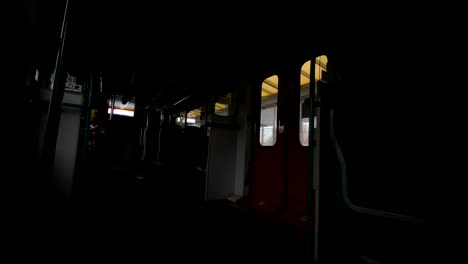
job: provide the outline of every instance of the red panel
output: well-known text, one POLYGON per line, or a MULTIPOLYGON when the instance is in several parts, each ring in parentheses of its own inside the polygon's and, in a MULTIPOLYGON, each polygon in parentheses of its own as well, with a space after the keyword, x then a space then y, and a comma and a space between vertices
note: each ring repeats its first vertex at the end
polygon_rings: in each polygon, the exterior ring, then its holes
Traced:
MULTIPOLYGON (((300 108, 299 93, 299 89, 293 87, 298 87, 297 79, 292 79, 287 99, 286 105, 288 109, 285 121, 287 134, 287 155, 285 156, 286 172, 285 176, 287 183, 285 208, 279 216, 279 219, 291 225, 301 228, 306 228, 307 205, 308 167, 308 147, 302 146, 300 142, 299 133, 300 108)), ((290 76, 295 76, 295 72, 290 76)))
POLYGON ((288 201, 292 203, 301 204, 306 205, 307 201, 308 170, 308 151, 307 147, 300 146, 298 142, 295 144, 289 144, 289 153, 287 161, 288 163, 288 169, 287 173, 288 177, 288 201))
POLYGON ((280 214, 279 219, 299 228, 306 228, 307 204, 308 167, 308 148, 300 145, 298 132, 292 131, 289 138, 287 162, 287 192, 286 207, 284 211, 280 214))
POLYGON ((282 139, 282 135, 279 134, 275 146, 269 147, 264 147, 257 145, 254 154, 252 176, 250 183, 249 195, 245 202, 246 205, 267 214, 273 214, 277 212, 284 206, 285 184, 284 176, 285 174, 285 161, 284 142, 282 139))
POLYGON ((278 217, 280 220, 298 228, 303 229, 305 230, 307 226, 306 219, 307 214, 305 205, 290 203, 288 203, 286 208, 278 217))

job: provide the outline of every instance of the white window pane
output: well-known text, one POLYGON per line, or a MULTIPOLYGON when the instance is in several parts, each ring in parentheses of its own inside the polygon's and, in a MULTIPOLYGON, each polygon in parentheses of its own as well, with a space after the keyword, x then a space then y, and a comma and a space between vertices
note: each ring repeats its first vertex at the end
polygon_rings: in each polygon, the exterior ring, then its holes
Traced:
POLYGON ((276 143, 277 129, 277 106, 278 84, 278 75, 273 75, 263 81, 261 88, 261 106, 260 129, 260 144, 263 146, 272 146, 276 143))
MULTIPOLYGON (((301 145, 308 146, 309 142, 308 138, 309 132, 309 113, 310 83, 311 61, 307 61, 301 68, 300 81, 300 103, 299 132, 299 137, 301 145)), ((314 84, 316 96, 317 96, 317 82, 321 80, 324 76, 323 75, 326 70, 328 60, 326 56, 323 55, 316 58, 314 68, 315 77, 314 84)), ((314 117, 314 128, 316 128, 316 121, 317 123, 316 117, 314 117)))
POLYGON ((187 113, 187 121, 186 119, 187 126, 193 126, 200 127, 201 125, 201 114, 202 110, 201 107, 192 110, 187 113))

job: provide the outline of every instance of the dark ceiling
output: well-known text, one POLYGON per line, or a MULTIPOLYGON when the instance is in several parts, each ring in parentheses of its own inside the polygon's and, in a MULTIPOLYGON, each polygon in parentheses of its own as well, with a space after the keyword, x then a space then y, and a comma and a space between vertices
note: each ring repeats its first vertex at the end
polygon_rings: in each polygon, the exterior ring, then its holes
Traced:
MULTIPOLYGON (((306 45, 309 38, 310 10, 302 1, 273 1, 269 0, 251 1, 246 0, 234 1, 112 1, 70 0, 70 17, 66 45, 66 68, 72 71, 100 71, 105 75, 107 91, 111 93, 120 93, 138 96, 155 103, 166 100, 176 100, 191 94, 207 94, 220 93, 231 88, 240 82, 241 76, 253 76, 267 74, 283 62, 297 57, 306 45)), ((23 15, 22 30, 28 59, 37 64, 54 65, 65 1, 50 3, 49 1, 25 0, 21 6, 23 15)))
MULTIPOLYGON (((151 104, 161 105, 167 102, 174 102, 188 95, 220 94, 236 86, 245 78, 264 78, 293 63, 299 64, 317 53, 321 45, 328 47, 335 45, 357 48, 355 53, 371 53, 373 48, 380 53, 393 50, 392 54, 400 54, 395 49, 396 44, 406 48, 404 52, 408 53, 407 45, 413 45, 413 51, 421 50, 417 40, 422 32, 432 29, 423 19, 413 17, 421 12, 396 4, 392 6, 360 7, 353 3, 353 10, 343 5, 330 7, 320 6, 318 2, 301 0, 256 0, 218 1, 212 0, 190 1, 119 1, 69 0, 71 9, 66 45, 66 70, 82 72, 97 71, 102 72, 106 92, 124 94, 139 97, 151 104)), ((18 4, 21 19, 17 23, 21 28, 14 34, 19 35, 22 59, 27 63, 52 68, 55 62, 65 1, 24 0, 18 4)))

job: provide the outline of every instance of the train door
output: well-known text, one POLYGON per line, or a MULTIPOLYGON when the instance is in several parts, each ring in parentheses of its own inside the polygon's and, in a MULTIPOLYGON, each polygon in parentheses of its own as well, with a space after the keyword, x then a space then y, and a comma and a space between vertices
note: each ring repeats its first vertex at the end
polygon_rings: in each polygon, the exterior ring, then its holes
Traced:
POLYGON ((357 263, 427 263, 429 238, 426 231, 427 216, 429 211, 428 163, 432 151, 429 138, 431 109, 422 98, 424 94, 423 76, 424 63, 413 57, 410 62, 407 54, 398 52, 397 45, 393 45, 391 50, 380 51, 373 47, 361 50, 340 50, 330 54, 329 73, 330 77, 328 88, 321 91, 321 119, 319 247, 318 259, 329 263, 334 263, 353 260, 357 263))
POLYGON ((237 175, 243 166, 242 161, 238 157, 238 151, 239 137, 242 132, 238 116, 241 115, 238 105, 237 90, 212 99, 214 99, 210 105, 207 121, 207 128, 209 133, 207 149, 206 192, 205 200, 212 200, 229 199, 234 200, 242 195, 242 191, 236 188, 237 175))
POLYGON ((249 185, 249 194, 246 201, 246 205, 267 214, 274 214, 284 207, 285 185, 285 176, 286 139, 284 133, 285 90, 281 84, 282 81, 278 75, 274 75, 267 78, 257 87, 257 91, 260 96, 256 97, 260 104, 259 115, 254 140, 254 148, 253 152, 251 177, 249 185))
MULTIPOLYGON (((279 213, 279 219, 293 226, 305 229, 307 220, 307 207, 309 148, 309 127, 313 127, 318 119, 309 117, 310 93, 311 76, 312 76, 312 90, 317 94, 318 84, 323 83, 326 72, 327 56, 318 56, 312 65, 310 60, 304 63, 300 69, 295 69, 284 76, 282 84, 272 95, 271 86, 272 81, 276 81, 276 77, 267 78, 262 85, 262 94, 260 116, 260 125, 255 138, 256 142, 253 161, 253 169, 249 195, 250 205, 266 213, 279 213), (269 126, 276 123, 280 124, 278 128, 269 126), (270 129, 274 132, 270 139, 270 129), (279 96, 280 102, 276 101, 279 96), (311 75, 311 71, 315 73, 311 75)), ((317 145, 314 141, 312 148, 316 149, 317 145)))
POLYGON ((287 132, 286 179, 286 203, 285 210, 280 214, 279 219, 284 221, 293 226, 305 230, 307 223, 308 184, 309 162, 309 151, 314 151, 314 173, 314 194, 314 199, 316 190, 318 187, 318 165, 319 157, 318 153, 319 147, 319 135, 316 129, 319 118, 319 96, 318 91, 326 82, 327 57, 323 55, 315 58, 314 63, 310 60, 304 63, 300 69, 291 73, 291 80, 288 90, 288 105, 287 132), (312 104, 315 109, 315 115, 312 119, 310 116, 310 93, 311 89, 315 94, 315 102, 312 104), (309 142, 309 129, 313 129, 314 137, 314 142, 309 142), (308 144, 312 144, 310 149, 308 144))

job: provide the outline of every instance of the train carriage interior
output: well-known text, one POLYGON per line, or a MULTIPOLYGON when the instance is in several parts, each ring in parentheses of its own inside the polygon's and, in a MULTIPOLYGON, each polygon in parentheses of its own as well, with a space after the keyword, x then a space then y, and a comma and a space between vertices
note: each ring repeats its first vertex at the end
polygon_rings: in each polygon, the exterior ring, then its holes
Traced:
POLYGON ((15 65, 15 84, 23 91, 20 148, 24 149, 21 161, 21 177, 10 188, 14 195, 15 232, 20 247, 36 250, 47 256, 57 256, 59 252, 70 252, 63 261, 98 256, 110 261, 127 259, 133 263, 146 261, 220 263, 425 263, 433 246, 428 226, 431 215, 433 195, 428 161, 435 159, 429 143, 433 137, 433 94, 428 93, 437 57, 421 49, 425 29, 411 20, 412 12, 397 5, 368 12, 357 6, 339 14, 337 8, 322 2, 296 0, 224 1, 54 1, 24 0, 16 4, 19 17, 15 38, 19 51, 15 65))

